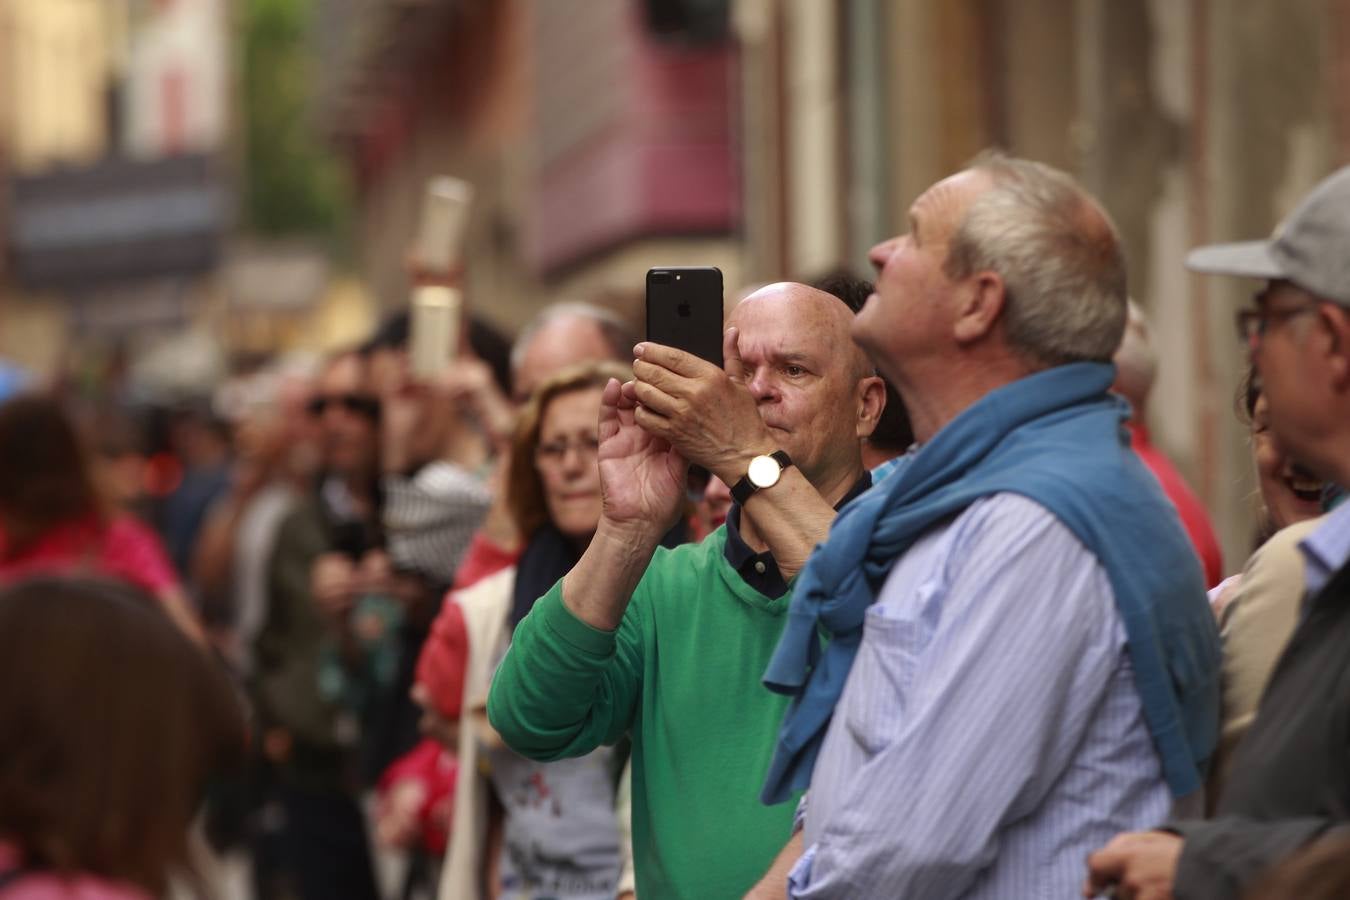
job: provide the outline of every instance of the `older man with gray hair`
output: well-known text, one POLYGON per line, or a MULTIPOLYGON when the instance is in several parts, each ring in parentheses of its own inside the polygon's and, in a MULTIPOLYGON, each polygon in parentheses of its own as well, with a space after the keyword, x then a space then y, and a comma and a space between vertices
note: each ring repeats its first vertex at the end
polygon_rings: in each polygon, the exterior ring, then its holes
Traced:
POLYGON ((1148 823, 1200 787, 1218 724, 1218 643, 1198 564, 1172 507, 1127 445, 1124 403, 1108 393, 1126 314, 1125 269, 1117 233, 1102 208, 1065 174, 1035 163, 990 154, 926 191, 911 207, 909 232, 872 249, 878 287, 853 324, 853 336, 898 390, 910 413, 919 447, 885 483, 844 509, 798 579, 788 624, 765 683, 792 696, 764 793, 769 802, 810 783, 798 834, 780 861, 802 852, 790 874, 788 895, 803 898, 856 897, 990 898, 1071 896, 1080 888, 1083 855, 1124 822, 1148 823))
MULTIPOLYGON (((1083 893, 1111 890, 1115 896, 1143 900, 1215 900, 1245 896, 1270 867, 1317 844, 1344 837, 1350 821, 1350 769, 1346 765, 1350 707, 1350 505, 1341 504, 1299 542, 1305 590, 1299 623, 1265 686, 1257 716, 1239 744, 1213 818, 1204 821, 1176 819, 1159 831, 1122 834, 1089 858, 1089 879, 1083 893)), ((1266 285, 1253 297, 1255 307, 1239 311, 1236 324, 1261 377, 1272 432, 1282 445, 1313 472, 1336 485, 1350 485, 1350 165, 1325 178, 1300 203, 1269 240, 1211 246, 1193 251, 1186 264, 1195 271, 1263 279, 1266 285)))

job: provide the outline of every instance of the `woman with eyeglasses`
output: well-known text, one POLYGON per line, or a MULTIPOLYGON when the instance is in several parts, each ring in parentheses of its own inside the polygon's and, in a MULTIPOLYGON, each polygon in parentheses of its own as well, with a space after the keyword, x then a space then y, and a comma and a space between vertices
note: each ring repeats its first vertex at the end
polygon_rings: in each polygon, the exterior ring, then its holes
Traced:
POLYGON ((545 763, 529 761, 506 748, 487 722, 485 708, 491 674, 507 650, 514 627, 546 591, 575 564, 591 540, 601 515, 597 428, 601 394, 609 379, 630 380, 631 370, 614 362, 592 363, 568 369, 541 385, 523 410, 512 442, 507 501, 527 544, 518 564, 451 596, 462 609, 468 637, 468 662, 465 670, 458 741, 460 779, 456 791, 451 837, 440 895, 463 897, 614 899, 620 870, 620 841, 614 803, 621 760, 610 747, 577 759, 545 763), (490 804, 501 811, 488 828, 490 804))
MULTIPOLYGON (((1257 481, 1259 505, 1255 548, 1260 548, 1274 535, 1292 525, 1315 518, 1323 512, 1322 502, 1325 483, 1288 455, 1270 430, 1268 418, 1268 403, 1261 389, 1259 377, 1253 366, 1244 378, 1238 393, 1238 414, 1248 427, 1252 459, 1257 481)), ((1221 615, 1240 584, 1243 575, 1237 574, 1226 579, 1209 593, 1216 615, 1221 615)))

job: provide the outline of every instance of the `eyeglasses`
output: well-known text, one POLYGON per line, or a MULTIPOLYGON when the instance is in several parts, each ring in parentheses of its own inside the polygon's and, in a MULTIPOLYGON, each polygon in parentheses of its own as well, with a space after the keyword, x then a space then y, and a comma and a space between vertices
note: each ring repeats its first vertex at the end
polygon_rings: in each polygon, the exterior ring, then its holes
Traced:
POLYGON ((310 399, 307 405, 307 409, 310 414, 317 417, 323 415, 329 405, 341 405, 347 412, 373 419, 378 418, 380 411, 380 403, 378 399, 372 396, 355 393, 344 393, 333 395, 318 395, 310 399))
POLYGON ((1307 313, 1315 312, 1320 304, 1314 302, 1300 306, 1283 309, 1248 309, 1239 311, 1236 315, 1235 322, 1239 338, 1250 348, 1255 348, 1268 331, 1272 324, 1276 324, 1307 313))
POLYGON ((562 439, 539 444, 535 450, 535 459, 537 464, 546 465, 560 465, 566 458, 569 451, 574 450, 584 459, 595 458, 598 453, 599 440, 597 436, 591 436, 578 440, 562 439))

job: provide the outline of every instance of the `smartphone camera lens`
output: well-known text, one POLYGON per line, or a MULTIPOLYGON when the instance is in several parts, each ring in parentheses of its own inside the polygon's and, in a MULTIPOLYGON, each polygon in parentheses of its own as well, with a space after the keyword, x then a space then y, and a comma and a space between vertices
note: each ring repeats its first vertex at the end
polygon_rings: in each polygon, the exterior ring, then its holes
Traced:
POLYGON ((667 272, 653 272, 650 277, 652 282, 658 284, 667 284, 671 282, 671 273, 667 272))

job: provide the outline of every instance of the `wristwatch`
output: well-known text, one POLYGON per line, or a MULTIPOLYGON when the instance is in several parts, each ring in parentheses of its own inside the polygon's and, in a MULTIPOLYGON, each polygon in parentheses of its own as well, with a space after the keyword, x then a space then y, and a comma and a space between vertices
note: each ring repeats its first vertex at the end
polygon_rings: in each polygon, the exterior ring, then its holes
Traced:
POLYGON ((786 451, 778 450, 768 455, 755 456, 751 461, 746 475, 739 479, 729 492, 738 504, 743 505, 756 491, 773 486, 780 479, 783 469, 793 464, 786 451))

